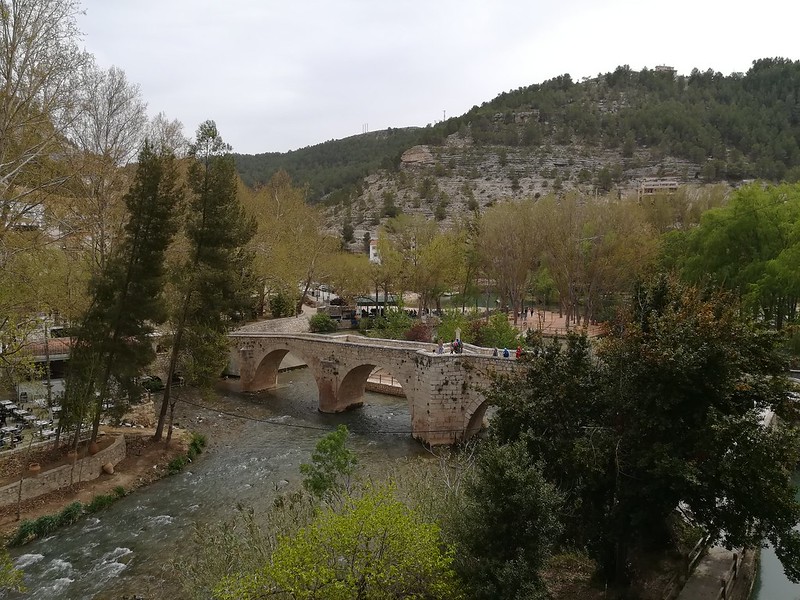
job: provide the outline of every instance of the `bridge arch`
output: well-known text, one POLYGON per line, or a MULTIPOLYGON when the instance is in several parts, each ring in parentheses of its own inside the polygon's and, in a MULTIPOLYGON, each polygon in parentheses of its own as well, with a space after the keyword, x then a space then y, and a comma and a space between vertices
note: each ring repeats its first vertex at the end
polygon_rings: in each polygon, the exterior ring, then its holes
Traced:
POLYGON ((243 391, 257 391, 277 388, 277 378, 281 364, 286 355, 291 353, 305 363, 312 372, 319 389, 320 385, 320 377, 312 356, 308 355, 300 344, 294 344, 286 338, 278 347, 269 347, 260 359, 256 356, 257 362, 252 374, 248 379, 246 386, 242 386, 243 391))
POLYGON ((371 375, 377 367, 388 373, 398 382, 409 405, 409 410, 413 411, 413 391, 410 387, 410 381, 408 377, 404 377, 398 368, 393 365, 381 364, 377 360, 366 363, 360 364, 351 368, 347 371, 339 384, 337 398, 339 404, 351 409, 362 405, 367 382, 371 375))

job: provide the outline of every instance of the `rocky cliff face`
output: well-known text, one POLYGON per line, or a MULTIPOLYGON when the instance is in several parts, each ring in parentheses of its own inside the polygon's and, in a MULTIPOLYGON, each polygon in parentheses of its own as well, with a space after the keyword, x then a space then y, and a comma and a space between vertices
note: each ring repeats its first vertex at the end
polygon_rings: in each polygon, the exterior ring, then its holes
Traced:
POLYGON ((468 136, 453 134, 441 145, 417 145, 403 152, 397 172, 379 171, 365 178, 359 194, 351 200, 350 208, 340 206, 329 208, 329 221, 332 230, 340 231, 345 220, 349 218, 354 230, 353 250, 360 248, 366 231, 374 238, 381 223, 397 212, 416 214, 439 221, 445 227, 475 211, 481 211, 496 202, 526 198, 538 198, 554 192, 558 195, 574 192, 589 195, 610 193, 621 196, 636 194, 642 178, 670 177, 682 185, 697 183, 701 167, 686 160, 661 155, 647 149, 637 149, 627 158, 619 150, 548 143, 537 147, 475 145, 468 136))

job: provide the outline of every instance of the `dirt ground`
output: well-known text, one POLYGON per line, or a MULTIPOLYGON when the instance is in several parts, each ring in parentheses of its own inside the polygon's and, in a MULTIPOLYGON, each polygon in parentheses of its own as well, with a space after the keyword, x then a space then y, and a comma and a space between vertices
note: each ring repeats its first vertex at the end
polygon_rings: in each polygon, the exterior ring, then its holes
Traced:
MULTIPOLYGON (((112 475, 103 474, 95 480, 78 484, 22 502, 18 508, 16 504, 0 508, 0 537, 11 535, 23 520, 57 513, 67 505, 75 501, 88 503, 97 495, 110 493, 119 485, 129 492, 166 476, 168 463, 177 456, 186 453, 190 434, 184 430, 176 429, 173 434, 170 447, 166 448, 163 440, 157 443, 151 440, 155 430, 151 427, 101 427, 102 436, 98 441, 101 448, 110 444, 117 435, 124 435, 126 443, 126 457, 116 465, 112 475)), ((4 458, 0 464, 0 485, 5 485, 19 479, 23 473, 26 477, 35 476, 27 469, 31 463, 38 463, 42 472, 66 464, 69 460, 66 455, 68 448, 62 448, 57 451, 47 448, 32 452, 22 451, 4 458)), ((141 419, 131 414, 130 420, 147 422, 153 412, 146 406, 141 419)), ((85 456, 86 448, 81 446, 78 457, 85 456)))

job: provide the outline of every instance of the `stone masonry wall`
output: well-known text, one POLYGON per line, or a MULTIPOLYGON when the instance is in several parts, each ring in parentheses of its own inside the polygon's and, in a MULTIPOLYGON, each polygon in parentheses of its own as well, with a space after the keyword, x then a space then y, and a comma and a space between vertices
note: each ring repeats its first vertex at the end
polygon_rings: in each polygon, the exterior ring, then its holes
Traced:
POLYGON ((339 412, 360 404, 360 395, 373 366, 377 366, 394 376, 401 386, 409 402, 414 437, 430 445, 449 444, 461 441, 476 431, 485 409, 483 391, 491 384, 493 374, 507 374, 517 371, 525 365, 515 360, 492 357, 490 349, 465 347, 465 354, 435 354, 435 345, 349 336, 322 336, 314 334, 277 335, 273 334, 235 334, 231 336, 244 390, 256 390, 274 375, 257 375, 276 372, 273 366, 259 370, 263 357, 280 358, 279 350, 292 352, 299 357, 304 357, 318 384, 320 396, 320 409, 324 412, 339 412))
MULTIPOLYGON (((78 460, 73 464, 65 465, 36 474, 28 473, 22 483, 22 500, 30 499, 71 485, 83 481, 89 481, 98 478, 102 471, 102 466, 107 463, 118 464, 126 455, 126 447, 124 435, 119 435, 113 443, 108 447, 94 455, 78 460)), ((0 488, 0 506, 6 506, 17 502, 20 482, 16 482, 0 488)))

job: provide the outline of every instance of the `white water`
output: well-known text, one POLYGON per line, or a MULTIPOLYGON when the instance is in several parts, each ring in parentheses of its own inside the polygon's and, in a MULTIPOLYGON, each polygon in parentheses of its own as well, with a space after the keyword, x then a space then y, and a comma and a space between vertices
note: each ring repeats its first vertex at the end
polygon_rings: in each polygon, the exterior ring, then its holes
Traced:
POLYGON ((365 406, 347 414, 327 415, 317 412, 316 386, 308 371, 295 371, 281 376, 282 386, 274 392, 250 396, 224 393, 225 403, 216 409, 244 413, 269 422, 235 419, 221 415, 218 411, 201 413, 194 409, 181 416, 181 426, 204 433, 210 442, 205 454, 179 474, 160 481, 121 500, 95 516, 60 530, 48 540, 40 540, 15 551, 15 562, 24 572, 28 592, 7 597, 43 600, 109 600, 137 594, 151 600, 183 598, 173 574, 166 564, 182 555, 194 522, 218 522, 231 518, 237 505, 268 507, 278 490, 300 481, 299 464, 307 461, 319 437, 344 422, 353 433, 350 443, 364 465, 384 466, 401 457, 425 452, 407 433, 397 435, 385 432, 410 430, 410 417, 405 399, 368 393, 365 406))

